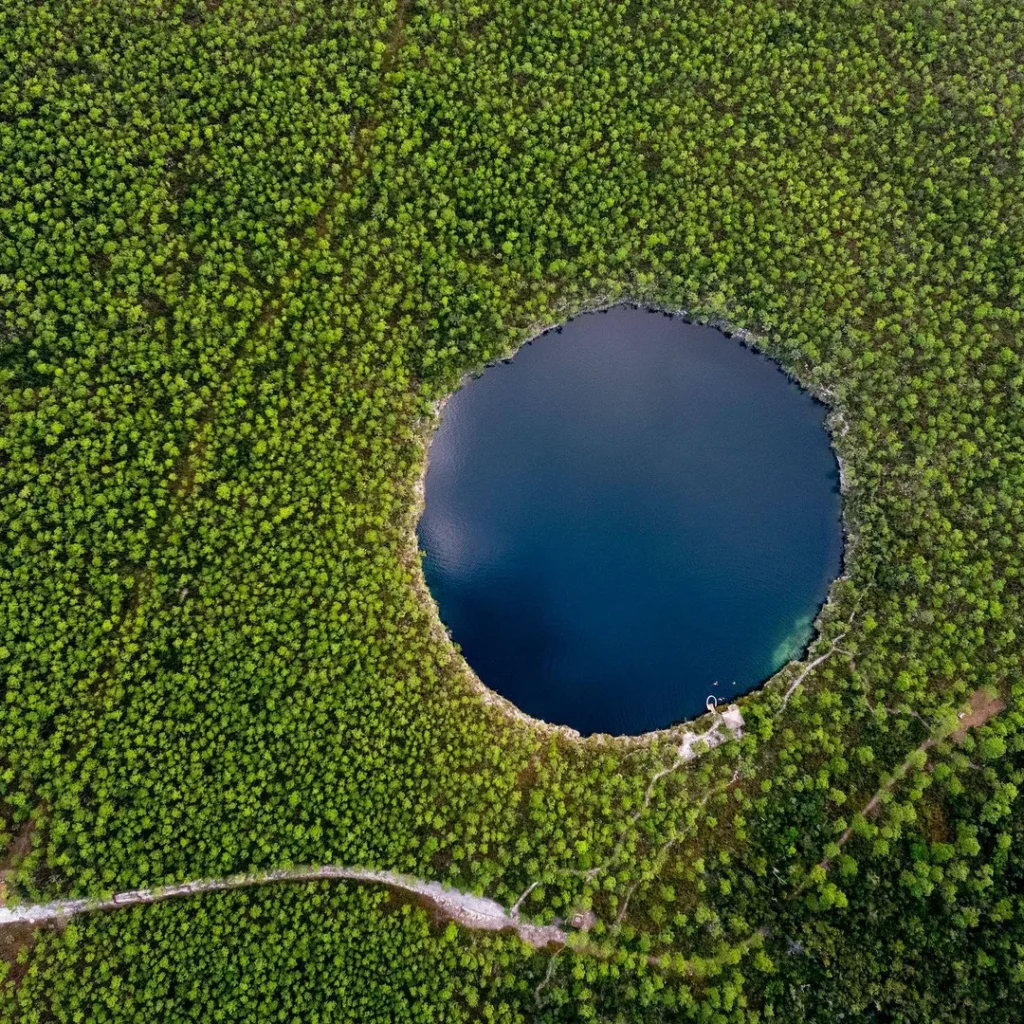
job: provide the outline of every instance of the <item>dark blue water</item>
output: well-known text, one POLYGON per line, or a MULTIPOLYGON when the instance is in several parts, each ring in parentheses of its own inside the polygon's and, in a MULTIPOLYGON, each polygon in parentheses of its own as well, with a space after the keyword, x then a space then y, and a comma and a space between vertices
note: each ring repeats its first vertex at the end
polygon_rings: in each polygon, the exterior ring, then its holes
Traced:
POLYGON ((825 409, 770 362, 711 328, 687 325, 675 318, 620 307, 604 314, 588 314, 520 350, 512 363, 494 366, 452 396, 431 447, 425 510, 419 528, 426 578, 443 620, 481 680, 533 716, 588 732, 638 733, 701 714, 709 693, 728 700, 755 687, 798 654, 813 634, 811 624, 841 566, 841 514, 837 467, 824 427, 825 409))

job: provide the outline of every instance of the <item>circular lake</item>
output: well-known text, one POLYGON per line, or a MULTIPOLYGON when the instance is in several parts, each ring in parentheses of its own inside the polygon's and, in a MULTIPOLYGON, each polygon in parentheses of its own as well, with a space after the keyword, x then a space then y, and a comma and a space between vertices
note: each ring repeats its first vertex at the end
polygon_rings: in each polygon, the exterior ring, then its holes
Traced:
POLYGON ((523 347, 511 362, 493 366, 451 396, 430 449, 425 508, 418 530, 426 579, 447 627, 480 680, 532 716, 590 733, 641 733, 703 713, 709 693, 727 701, 757 686, 801 652, 813 635, 812 623, 841 567, 842 537, 838 468, 824 425, 825 407, 787 378, 777 365, 715 330, 656 313, 617 307, 605 313, 587 314, 523 347))

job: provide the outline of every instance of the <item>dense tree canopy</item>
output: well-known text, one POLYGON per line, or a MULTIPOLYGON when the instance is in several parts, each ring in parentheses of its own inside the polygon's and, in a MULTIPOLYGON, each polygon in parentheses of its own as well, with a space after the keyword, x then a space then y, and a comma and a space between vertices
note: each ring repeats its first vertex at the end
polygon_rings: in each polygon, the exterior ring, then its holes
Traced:
POLYGON ((292 863, 354 864, 414 872, 513 903, 535 881, 522 912, 542 922, 592 907, 598 924, 559 955, 446 925, 380 891, 328 883, 207 896, 91 917, 0 949, 0 1020, 753 1020, 1004 1021, 1024 997, 1022 644, 1024 543, 1024 8, 1007 0, 626 0, 369 0, 7 1, 0 12, 0 846, 10 844, 7 889, 25 898, 91 894, 292 863), (746 735, 678 769, 672 731, 633 745, 533 728, 480 697, 423 592, 412 527, 434 404, 466 374, 573 311, 624 298, 751 330, 763 348, 832 406, 830 423, 846 476, 847 565, 820 620, 819 664, 785 700, 800 667, 742 701, 746 735))

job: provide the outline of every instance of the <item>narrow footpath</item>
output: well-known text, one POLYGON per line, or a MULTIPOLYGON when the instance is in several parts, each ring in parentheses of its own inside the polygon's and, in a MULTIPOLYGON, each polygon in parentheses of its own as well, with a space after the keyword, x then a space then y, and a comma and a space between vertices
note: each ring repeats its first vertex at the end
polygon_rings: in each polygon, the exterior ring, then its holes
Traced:
MULTIPOLYGON (((379 884, 420 897, 446 918, 468 929, 487 931, 514 930, 522 940, 537 949, 566 945, 570 933, 559 923, 542 925, 520 919, 519 907, 539 882, 532 883, 509 911, 494 900, 401 873, 346 866, 323 865, 275 869, 211 879, 201 879, 148 889, 129 890, 106 897, 60 900, 40 904, 0 905, 0 926, 33 925, 66 920, 78 914, 112 910, 128 906, 155 903, 174 898, 276 883, 340 880, 379 884)), ((696 758, 702 750, 714 748, 732 738, 742 738, 744 722, 737 705, 730 705, 727 710, 716 715, 711 727, 703 732, 684 731, 674 762, 654 775, 645 793, 643 805, 630 819, 633 824, 649 804, 657 781, 696 758)), ((594 922, 592 913, 586 912, 573 917, 573 928, 585 933, 594 922)), ((591 870, 597 874, 607 865, 591 870)))
POLYGON ((35 924, 66 920, 78 914, 116 909, 133 905, 155 903, 174 898, 274 883, 338 880, 380 884, 422 897, 446 917, 467 928, 486 931, 515 930, 523 940, 538 949, 554 944, 565 945, 569 934, 557 924, 540 925, 521 920, 517 908, 508 911, 494 900, 394 872, 326 865, 315 867, 298 867, 230 876, 219 879, 204 879, 150 889, 142 889, 116 893, 110 897, 63 900, 40 904, 0 907, 0 925, 35 924))
MULTIPOLYGON (((491 899, 401 873, 354 867, 323 865, 276 869, 115 893, 109 897, 58 900, 40 904, 0 905, 0 927, 65 921, 78 914, 111 910, 200 894, 277 883, 343 880, 381 885, 420 897, 446 918, 468 929, 495 932, 513 929, 523 941, 537 949, 566 946, 571 933, 559 923, 543 925, 521 920, 518 908, 538 883, 531 884, 510 910, 491 899)), ((860 816, 868 817, 919 757, 947 736, 959 745, 970 730, 980 727, 1006 707, 1004 699, 979 689, 971 697, 969 708, 954 727, 941 729, 926 738, 881 786, 860 811, 860 816)), ((684 733, 675 762, 657 773, 648 784, 643 806, 633 816, 634 823, 651 800, 657 781, 697 757, 696 742, 701 739, 709 748, 743 735, 743 720, 738 708, 732 704, 704 734, 684 733)), ((573 930, 586 932, 594 922, 593 914, 587 913, 573 917, 573 930)), ((841 847, 854 835, 852 825, 837 840, 841 847)), ((600 873, 617 854, 617 849, 608 861, 587 873, 600 873)), ((825 858, 818 866, 827 871, 832 858, 825 858)), ((796 891, 801 892, 810 884, 806 880, 796 891)))

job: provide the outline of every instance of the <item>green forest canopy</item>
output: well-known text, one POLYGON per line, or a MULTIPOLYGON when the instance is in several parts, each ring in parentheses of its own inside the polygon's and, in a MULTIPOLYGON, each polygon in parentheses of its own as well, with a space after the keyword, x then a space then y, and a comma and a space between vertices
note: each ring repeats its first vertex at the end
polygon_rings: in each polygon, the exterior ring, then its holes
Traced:
POLYGON ((6 2, 0 9, 0 601, 0 836, 9 891, 26 899, 92 894, 289 864, 355 864, 417 873, 512 903, 535 881, 522 912, 541 922, 592 907, 599 923, 575 949, 532 952, 514 937, 463 931, 384 891, 331 882, 220 894, 89 917, 3 945, 0 1020, 653 1021, 1007 1021, 1024 997, 1021 572, 1024 561, 1024 9, 1006 0, 415 1, 6 2), (593 303, 625 297, 755 331, 773 358, 831 403, 834 438, 847 474, 848 557, 811 654, 830 654, 783 705, 797 669, 741 702, 747 733, 677 772, 671 735, 637 747, 534 730, 479 699, 423 596, 411 523, 434 401, 534 330, 593 303), (979 693, 1007 704, 987 725, 953 731, 979 693))

